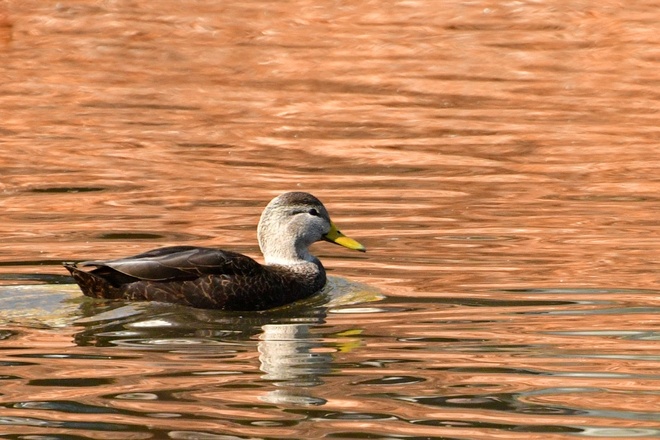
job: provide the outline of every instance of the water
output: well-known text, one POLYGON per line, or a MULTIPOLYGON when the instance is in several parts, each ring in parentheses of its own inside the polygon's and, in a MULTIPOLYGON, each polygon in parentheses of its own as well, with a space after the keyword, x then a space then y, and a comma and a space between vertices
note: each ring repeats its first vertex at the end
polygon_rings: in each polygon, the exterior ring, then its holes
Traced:
POLYGON ((0 12, 0 437, 11 439, 244 439, 269 438, 491 439, 660 438, 660 313, 658 214, 660 35, 656 2, 446 2, 424 1, 296 2, 3 2, 0 12), (300 304, 264 313, 224 313, 166 305, 94 301, 83 297, 59 263, 94 258, 114 258, 172 244, 219 246, 258 257, 255 228, 262 208, 274 195, 287 190, 307 190, 322 199, 341 230, 368 246, 364 255, 321 242, 313 247, 332 277, 324 293, 300 304))

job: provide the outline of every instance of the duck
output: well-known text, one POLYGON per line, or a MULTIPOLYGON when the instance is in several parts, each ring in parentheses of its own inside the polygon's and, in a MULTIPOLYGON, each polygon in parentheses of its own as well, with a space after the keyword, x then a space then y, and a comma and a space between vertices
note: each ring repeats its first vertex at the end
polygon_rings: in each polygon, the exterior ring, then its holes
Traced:
POLYGON ((331 220, 327 210, 319 199, 307 192, 286 192, 272 199, 262 212, 257 229, 258 242, 265 264, 261 264, 250 257, 239 253, 215 248, 180 245, 159 248, 125 258, 110 260, 94 260, 63 264, 85 295, 89 297, 129 301, 154 301, 184 305, 196 308, 235 311, 259 311, 280 307, 311 296, 323 289, 327 281, 326 272, 320 260, 310 253, 309 246, 318 241, 327 241, 355 251, 366 252, 366 248, 357 241, 343 234, 331 220))

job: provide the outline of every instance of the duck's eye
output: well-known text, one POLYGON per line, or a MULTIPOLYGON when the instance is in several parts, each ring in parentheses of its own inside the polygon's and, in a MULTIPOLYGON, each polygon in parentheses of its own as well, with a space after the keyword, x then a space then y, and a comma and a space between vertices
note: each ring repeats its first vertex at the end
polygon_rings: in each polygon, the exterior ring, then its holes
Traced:
POLYGON ((309 210, 308 213, 313 216, 319 216, 319 212, 315 209, 313 208, 309 210))

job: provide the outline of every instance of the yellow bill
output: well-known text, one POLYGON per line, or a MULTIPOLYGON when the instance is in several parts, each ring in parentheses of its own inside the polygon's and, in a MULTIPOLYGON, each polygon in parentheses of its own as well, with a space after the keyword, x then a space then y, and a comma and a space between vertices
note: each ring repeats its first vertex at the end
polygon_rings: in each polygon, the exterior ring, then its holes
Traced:
POLYGON ((342 234, 337 228, 335 224, 331 222, 331 228, 329 232, 323 236, 324 240, 334 243, 353 250, 357 250, 362 252, 366 252, 366 248, 361 244, 355 240, 342 234))

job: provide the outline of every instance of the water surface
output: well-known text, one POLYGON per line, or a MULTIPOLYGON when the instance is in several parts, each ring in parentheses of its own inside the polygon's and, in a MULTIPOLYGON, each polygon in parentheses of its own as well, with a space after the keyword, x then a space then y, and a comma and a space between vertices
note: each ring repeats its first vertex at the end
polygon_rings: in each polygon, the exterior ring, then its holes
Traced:
POLYGON ((660 292, 657 287, 659 192, 660 30, 655 2, 500 2, 370 1, 322 3, 300 0, 284 2, 3 2, 0 8, 0 437, 12 439, 171 439, 283 438, 492 439, 657 438, 660 434, 660 292), (313 247, 332 277, 323 293, 302 303, 263 313, 226 313, 159 304, 107 302, 82 298, 60 262, 119 257, 170 244, 217 246, 259 257, 255 229, 261 209, 273 196, 288 190, 308 190, 323 200, 338 226, 369 248, 363 255, 322 242, 313 247))

